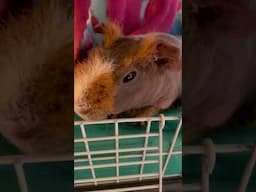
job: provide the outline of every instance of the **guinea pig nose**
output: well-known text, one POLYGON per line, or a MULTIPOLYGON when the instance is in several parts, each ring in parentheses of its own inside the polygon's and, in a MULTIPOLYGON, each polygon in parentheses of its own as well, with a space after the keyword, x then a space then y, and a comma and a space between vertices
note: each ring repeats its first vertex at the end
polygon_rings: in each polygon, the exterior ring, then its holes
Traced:
POLYGON ((114 114, 109 114, 107 117, 107 119, 113 119, 114 118, 114 114))
POLYGON ((82 114, 88 114, 90 111, 90 109, 81 109, 78 111, 82 114))
POLYGON ((77 108, 78 112, 82 114, 86 114, 90 112, 90 108, 85 106, 77 106, 77 108))

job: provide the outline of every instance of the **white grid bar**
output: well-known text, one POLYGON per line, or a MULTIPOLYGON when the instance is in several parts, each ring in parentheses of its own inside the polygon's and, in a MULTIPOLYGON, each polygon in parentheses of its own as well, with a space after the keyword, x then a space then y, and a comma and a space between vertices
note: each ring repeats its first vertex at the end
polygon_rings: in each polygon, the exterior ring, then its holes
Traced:
MULTIPOLYGON (((133 179, 137 179, 141 176, 139 175, 128 175, 126 176, 113 177, 97 178, 96 180, 97 182, 104 181, 116 181, 116 179, 123 180, 133 179)), ((79 180, 75 180, 75 184, 84 183, 90 183, 94 181, 93 179, 77 179, 79 180)), ((158 177, 160 175, 157 173, 155 174, 143 174, 142 178, 143 177, 150 177, 150 178, 154 177, 158 177)))
MULTIPOLYGON (((96 150, 98 151, 84 152, 77 152, 73 155, 76 157, 77 156, 82 156, 90 154, 92 155, 107 154, 113 154, 117 151, 115 150, 96 150)), ((144 150, 144 148, 132 148, 134 149, 129 148, 125 148, 123 149, 119 149, 119 153, 126 152, 139 152, 144 150)), ((148 147, 147 150, 150 151, 158 150, 158 147, 148 147)))
MULTIPOLYGON (((85 187, 92 186, 92 181, 88 182, 84 182, 78 183, 75 184, 75 188, 78 187, 85 187)), ((138 177, 133 178, 132 176, 131 178, 127 178, 119 181, 121 182, 119 183, 124 182, 130 182, 137 181, 138 179, 138 177)), ((151 176, 143 177, 143 181, 146 181, 158 178, 158 174, 155 174, 151 176)), ((113 181, 115 181, 115 179, 111 179, 113 180, 108 180, 106 181, 107 180, 96 181, 100 184, 113 184, 113 181)), ((164 177, 164 178, 172 180, 173 179, 177 179, 177 177, 181 178, 181 175, 179 174, 175 174, 167 177, 164 177)))
MULTIPOLYGON (((88 155, 89 164, 91 167, 91 173, 94 180, 94 184, 97 185, 97 183, 95 179, 96 179, 95 172, 93 166, 93 164, 90 153, 88 155)), ((82 136, 85 138, 86 138, 86 133, 84 125, 81 125, 80 127, 82 136)), ((88 142, 84 141, 85 149, 88 153, 90 151, 89 147, 88 142)))
MULTIPOLYGON (((151 122, 150 119, 147 121, 146 136, 145 134, 144 149, 147 149, 146 148, 148 145, 148 140, 150 133, 151 122)), ((145 150, 143 152, 142 158, 142 162, 144 162, 146 158, 146 150, 145 150)), ((142 176, 144 168, 144 163, 142 163, 141 166, 140 171, 140 175, 142 176)), ((141 182, 142 178, 142 177, 140 177, 139 179, 141 182)))
MULTIPOLYGON (((105 124, 113 124, 114 122, 123 123, 141 122, 144 122, 148 120, 148 117, 142 117, 140 118, 125 118, 115 119, 111 119, 99 121, 76 121, 75 120, 74 125, 83 125, 81 124, 88 125, 105 124)), ((182 118, 179 116, 169 116, 165 117, 165 120, 172 121, 176 120, 180 120, 182 118)), ((152 122, 157 121, 161 121, 161 118, 159 117, 152 117, 150 118, 152 122)))
POLYGON ((83 142, 85 141, 90 142, 95 141, 99 141, 114 140, 117 138, 120 139, 126 139, 141 138, 148 136, 153 137, 155 137, 160 136, 156 133, 149 133, 151 134, 146 135, 148 134, 144 134, 128 135, 121 135, 117 136, 101 137, 87 138, 83 138, 75 139, 74 142, 77 143, 83 142))
POLYGON ((241 181, 239 190, 237 191, 242 192, 246 192, 246 189, 248 185, 249 181, 253 171, 254 165, 255 167, 256 159, 256 147, 254 147, 254 149, 252 153, 251 157, 248 162, 244 171, 244 173, 241 181))
POLYGON ((163 147, 163 129, 165 126, 165 119, 164 115, 161 114, 160 116, 159 129, 159 154, 160 152, 159 159, 159 192, 162 192, 162 187, 163 177, 163 173, 162 169, 163 165, 162 166, 163 160, 163 155, 162 157, 163 147))
POLYGON ((202 190, 202 192, 209 192, 209 179, 210 173, 208 171, 208 156, 204 155, 202 156, 201 167, 201 180, 202 186, 201 184, 202 190))
MULTIPOLYGON (((123 159, 136 158, 143 158, 143 154, 139 154, 137 155, 119 155, 119 159, 123 159)), ((115 157, 111 156, 112 157, 99 157, 93 158, 92 156, 92 160, 93 162, 96 161, 113 160, 115 160, 115 157)), ((88 159, 84 158, 80 158, 82 159, 75 159, 74 161, 75 163, 82 162, 88 162, 88 159)), ((149 157, 153 157, 157 156, 158 158, 159 154, 160 153, 150 153, 146 155, 149 157)), ((176 151, 171 154, 173 155, 181 155, 182 153, 182 151, 176 151)), ((168 154, 169 153, 165 152, 161 154, 164 156, 167 156, 168 154)))
MULTIPOLYGON (((157 160, 151 160, 149 161, 142 161, 134 162, 118 163, 108 164, 94 165, 90 166, 92 165, 86 166, 78 166, 73 169, 76 170, 82 170, 91 169, 93 167, 94 169, 101 168, 107 168, 119 166, 119 167, 128 166, 135 165, 148 164, 152 164, 159 163, 159 161, 157 160)), ((118 175, 117 176, 118 178, 118 175)))
MULTIPOLYGON (((249 145, 233 144, 215 144, 214 146, 216 153, 222 154, 233 153, 250 152, 253 150, 253 145, 249 145)), ((200 155, 204 154, 204 148, 202 145, 198 145, 196 146, 183 146, 183 148, 182 153, 185 155, 200 155)))
POLYGON ((169 150, 167 158, 165 162, 165 164, 163 169, 163 173, 164 175, 167 168, 169 161, 173 153, 174 147, 176 143, 177 139, 181 129, 182 124, 182 120, 180 120, 180 121, 174 135, 172 139, 172 143, 169 150))
MULTIPOLYGON (((119 139, 118 141, 119 129, 118 123, 116 120, 115 125, 115 134, 116 140, 115 140, 116 156, 116 166, 115 164, 116 170, 116 176, 119 177, 119 150, 118 152, 119 148, 119 139)), ((117 183, 119 183, 119 179, 117 179, 117 183)))
POLYGON ((34 156, 16 155, 0 156, 0 165, 3 165, 14 164, 18 162, 21 163, 37 163, 50 162, 67 161, 73 160, 73 154, 69 154, 65 155, 61 155, 45 156, 38 156, 40 155, 34 156))
POLYGON ((28 192, 28 188, 26 180, 24 171, 23 166, 23 164, 19 162, 18 162, 14 164, 17 177, 19 186, 21 191, 22 192, 28 192))

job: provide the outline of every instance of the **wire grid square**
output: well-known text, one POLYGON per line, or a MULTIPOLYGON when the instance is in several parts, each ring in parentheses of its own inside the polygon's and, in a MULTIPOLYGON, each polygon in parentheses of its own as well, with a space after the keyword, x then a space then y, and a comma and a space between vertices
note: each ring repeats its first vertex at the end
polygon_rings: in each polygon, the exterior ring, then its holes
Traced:
POLYGON ((74 179, 75 185, 96 185, 102 183, 111 183, 134 180, 141 180, 149 178, 157 178, 165 176, 181 176, 181 145, 181 118, 173 116, 171 117, 164 117, 166 126, 161 126, 161 122, 159 117, 142 119, 144 118, 110 120, 99 122, 75 122, 75 155, 74 153, 75 160, 74 165, 75 172, 74 179), (145 129, 128 123, 129 122, 141 122, 146 120, 147 124, 145 129))

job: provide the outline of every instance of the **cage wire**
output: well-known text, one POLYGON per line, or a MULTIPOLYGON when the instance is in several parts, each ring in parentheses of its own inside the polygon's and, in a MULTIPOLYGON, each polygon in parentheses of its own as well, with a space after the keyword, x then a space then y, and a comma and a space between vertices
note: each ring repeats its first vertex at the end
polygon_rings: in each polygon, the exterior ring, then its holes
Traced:
POLYGON ((256 160, 256 146, 235 144, 225 145, 214 144, 211 139, 206 139, 202 145, 189 146, 179 147, 175 146, 178 137, 181 132, 182 120, 181 116, 165 116, 161 114, 160 117, 142 118, 119 119, 96 122, 92 122, 76 121, 75 124, 81 132, 81 137, 75 140, 75 145, 83 143, 84 151, 76 151, 74 155, 75 159, 75 173, 74 184, 76 189, 82 189, 79 191, 110 192, 120 192, 145 191, 155 189, 155 191, 163 192, 163 179, 167 178, 171 180, 178 177, 182 178, 182 174, 181 170, 177 173, 171 171, 167 174, 167 167, 174 169, 171 159, 179 155, 202 155, 201 170, 201 182, 197 183, 181 184, 181 182, 173 183, 171 187, 168 187, 168 190, 179 191, 195 191, 210 192, 210 176, 214 169, 216 161, 217 154, 247 153, 251 153, 251 157, 248 161, 241 180, 238 192, 245 192, 254 168, 256 160), (130 123, 132 122, 147 122, 146 125, 145 133, 129 134, 120 134, 120 123, 130 123), (89 125, 99 125, 102 124, 113 124, 114 131, 113 135, 98 137, 92 137, 88 136, 89 129, 94 129, 89 125), (89 142, 106 142, 113 141, 114 149, 92 150, 89 142), (120 145, 122 139, 126 139, 126 143, 130 139, 138 139, 142 138, 144 142, 142 147, 131 147, 127 144, 124 148, 120 145), (163 137, 165 128, 168 121, 178 121, 172 137, 163 137), (84 186, 98 186, 110 183, 117 188, 105 189, 99 189, 83 190, 84 186), (134 167, 135 173, 126 175, 121 174, 121 168, 126 166, 132 168, 133 165, 138 165, 137 169, 134 167), (158 179, 158 183, 154 184, 136 185, 136 181, 148 180, 153 178, 158 179), (150 165, 152 170, 154 165, 159 168, 150 173, 144 173, 145 165, 150 165), (98 174, 106 168, 112 168, 114 174, 110 175, 98 174), (151 133, 151 127, 153 122, 159 122, 158 131, 151 133), (81 170, 80 174, 90 175, 90 178, 76 178, 76 173, 81 170), (123 187, 119 184, 130 181, 135 181, 132 186, 127 187, 123 187), (165 138, 171 140, 167 150, 163 148, 165 138), (154 146, 148 144, 151 137, 158 138, 154 146), (149 157, 156 157, 153 161, 149 157), (128 159, 133 159, 130 161, 124 161, 128 159), (79 163, 86 162, 86 165, 79 163))
POLYGON ((91 174, 92 178, 86 179, 74 179, 75 188, 78 188, 82 186, 96 186, 107 183, 116 184, 117 188, 96 190, 89 190, 91 191, 122 192, 135 191, 154 189, 159 192, 163 192, 163 179, 167 178, 170 180, 179 176, 182 178, 182 174, 166 174, 166 168, 171 164, 170 159, 176 155, 202 155, 202 159, 201 166, 202 166, 201 179, 200 183, 181 184, 180 182, 172 185, 168 190, 181 191, 195 191, 210 192, 210 176, 214 169, 217 154, 245 153, 243 152, 252 153, 242 176, 238 192, 245 192, 254 168, 256 159, 256 147, 252 145, 242 145, 238 144, 228 145, 215 145, 211 139, 206 139, 202 145, 190 146, 184 146, 183 149, 174 150, 177 139, 181 131, 182 119, 178 116, 168 116, 160 115, 160 117, 107 120, 99 122, 89 122, 77 121, 75 123, 81 131, 81 138, 75 139, 75 144, 84 143, 84 152, 75 152, 74 156, 75 158, 75 172, 83 170, 87 170, 87 174, 91 174), (86 128, 91 129, 93 128, 88 126, 94 124, 114 124, 114 136, 89 138, 86 133, 86 128), (119 123, 143 122, 147 121, 147 127, 144 134, 119 135, 119 123), (175 132, 171 140, 168 151, 163 151, 163 131, 167 121, 176 121, 178 120, 179 122, 174 130, 175 132), (142 138, 144 139, 144 143, 143 147, 131 148, 120 148, 119 145, 121 139, 137 139, 142 138), (102 149, 94 151, 95 150, 90 150, 89 143, 92 142, 105 142, 112 139, 114 142, 115 149, 109 150, 102 149), (122 187, 118 188, 119 184, 123 182, 147 180, 152 178, 158 179, 158 183, 153 185, 151 184, 142 186, 140 185, 133 185, 129 187, 122 187), (138 165, 137 173, 132 175, 120 176, 120 170, 122 166, 138 165), (102 178, 98 178, 96 172, 99 170, 105 168, 114 168, 116 174, 112 175, 106 175, 102 178), (142 173, 146 164, 157 164, 158 168, 154 173, 146 174, 142 173), (159 122, 158 133, 150 133, 151 126, 154 121, 159 122), (149 137, 158 137, 158 144, 152 147, 148 145, 149 137), (137 160, 125 162, 126 161, 120 162, 121 159, 138 158, 137 160), (158 159, 148 161, 147 156, 156 156, 158 159), (87 166, 82 166, 78 164, 83 161, 87 161, 87 166), (115 162, 109 163, 103 162, 106 160, 114 160, 115 162), (101 154, 107 154, 107 156, 96 157, 101 154), (131 152, 128 155, 122 152, 127 152, 131 152), (99 161, 103 161, 102 165, 99 161), (81 158, 85 156, 88 158, 81 158), (135 153, 140 152, 141 154, 135 153))
POLYGON ((94 122, 76 121, 75 124, 81 133, 80 137, 74 140, 75 144, 75 149, 80 143, 80 148, 85 148, 79 151, 75 151, 74 156, 75 168, 74 166, 75 176, 74 183, 75 187, 88 186, 94 185, 95 186, 102 184, 111 183, 116 184, 131 181, 139 181, 156 178, 159 180, 158 184, 112 189, 109 191, 128 191, 152 189, 158 189, 162 192, 162 186, 163 178, 181 177, 182 150, 181 146, 182 144, 181 140, 177 143, 178 136, 181 134, 181 130, 182 120, 180 116, 165 116, 161 114, 160 117, 142 118, 129 118, 109 120, 94 122), (113 128, 112 134, 106 136, 94 137, 88 136, 89 129, 95 129, 89 125, 101 125, 112 124, 113 128), (146 129, 141 129, 135 133, 134 131, 127 133, 121 130, 121 124, 134 123, 141 123, 146 121, 146 129), (163 139, 165 126, 168 121, 176 122, 175 130, 170 130, 174 133, 172 137, 165 136, 165 142, 168 137, 168 147, 164 147, 163 139), (180 164, 180 169, 173 172, 170 165, 172 157, 180 155, 178 160, 180 164), (106 146, 108 141, 110 148, 98 149, 106 146), (152 128, 154 123, 158 123, 157 129, 152 128), (90 176, 86 178, 79 178, 79 175, 90 176), (95 147, 96 149, 92 149, 97 143, 104 142, 95 147), (101 173, 105 171, 106 175, 101 173), (108 171, 103 170, 108 168, 108 171), (135 146, 131 144, 136 143, 135 146))
MULTIPOLYGON (((214 169, 217 154, 247 153, 251 153, 243 174, 242 175, 238 192, 245 192, 256 163, 256 145, 244 145, 234 144, 224 145, 214 144, 211 139, 206 139, 202 145, 188 146, 183 146, 183 149, 179 148, 175 150, 175 144, 181 131, 182 119, 178 116, 167 116, 161 115, 161 117, 120 119, 110 120, 95 122, 75 121, 74 124, 81 132, 81 137, 74 140, 74 145, 83 144, 84 151, 75 151, 74 156, 74 172, 75 176, 79 170, 81 175, 89 175, 90 178, 74 178, 74 185, 76 189, 82 186, 98 186, 105 183, 109 183, 116 184, 117 188, 113 189, 95 190, 90 190, 97 192, 103 191, 106 192, 124 192, 154 189, 159 192, 163 192, 163 178, 173 179, 177 176, 182 176, 181 172, 177 174, 166 174, 168 167, 174 168, 171 164, 171 159, 178 155, 202 155, 202 163, 201 182, 197 183, 182 184, 180 183, 172 186, 171 190, 176 191, 195 191, 210 192, 210 182, 209 178, 214 169), (134 134, 126 135, 120 134, 120 123, 130 123, 132 122, 147 122, 147 127, 144 134, 134 134), (102 124, 114 124, 114 135, 101 137, 88 137, 87 133, 87 129, 91 129, 90 125, 94 125, 98 126, 102 124), (168 121, 178 121, 178 123, 167 151, 163 150, 163 131, 168 121), (125 187, 118 188, 118 184, 129 181, 140 181, 149 179, 154 178, 158 179, 158 183, 150 185, 125 187), (114 145, 114 149, 96 150, 90 150, 90 143, 105 142, 113 141, 114 145), (143 138, 143 147, 130 147, 123 148, 121 140, 128 140, 133 139, 137 140, 143 138), (133 174, 122 175, 122 167, 127 167, 131 170, 131 166, 138 166, 137 173, 133 174), (98 177, 98 173, 107 168, 111 168, 115 171, 113 175, 102 175, 98 177), (151 132, 151 126, 153 122, 159 122, 159 126, 157 132, 151 132), (151 136, 157 138, 157 145, 153 146, 149 145, 151 136), (148 165, 155 171, 152 173, 144 173, 144 169, 148 165), (157 169, 153 169, 152 165, 156 165, 157 169)), ((43 162, 54 162, 69 161, 73 159, 72 155, 62 155, 48 157, 15 155, 3 156, 0 157, 0 165, 14 165, 20 192, 29 192, 25 172, 23 168, 24 164, 35 164, 43 162)), ((108 169, 107 173, 112 172, 108 169)))

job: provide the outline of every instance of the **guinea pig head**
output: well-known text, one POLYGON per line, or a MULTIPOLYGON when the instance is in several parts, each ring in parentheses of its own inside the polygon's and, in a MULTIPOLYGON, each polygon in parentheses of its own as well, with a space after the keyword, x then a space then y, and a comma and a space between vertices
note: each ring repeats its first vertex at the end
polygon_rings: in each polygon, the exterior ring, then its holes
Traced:
POLYGON ((159 109, 166 109, 180 96, 181 88, 181 44, 179 40, 172 36, 160 33, 152 33, 142 36, 131 36, 118 39, 112 46, 110 53, 110 57, 113 58, 114 68, 115 68, 114 73, 115 81, 117 85, 115 98, 114 99, 114 103, 115 113, 121 113, 133 109, 137 109, 149 106, 153 106, 159 109))
POLYGON ((93 48, 90 53, 88 59, 76 66, 75 71, 75 111, 82 117, 87 120, 95 120, 104 119, 111 115, 119 114, 133 109, 137 109, 149 106, 153 106, 160 109, 168 108, 180 95, 181 91, 181 44, 180 40, 170 35, 161 33, 152 33, 141 36, 123 36, 118 32, 118 28, 113 27, 109 30, 111 35, 105 34, 103 47, 99 48, 93 48))

